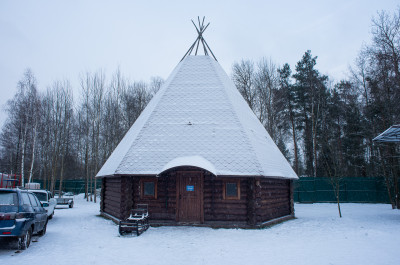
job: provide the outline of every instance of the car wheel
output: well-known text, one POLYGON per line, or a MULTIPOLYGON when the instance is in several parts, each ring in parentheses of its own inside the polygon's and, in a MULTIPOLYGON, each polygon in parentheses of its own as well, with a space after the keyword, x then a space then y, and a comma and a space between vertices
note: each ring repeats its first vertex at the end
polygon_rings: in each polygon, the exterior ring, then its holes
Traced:
POLYGON ((48 219, 52 219, 54 215, 54 211, 48 218, 48 219))
POLYGON ((42 230, 38 232, 39 236, 43 236, 46 232, 47 228, 47 224, 48 222, 47 220, 42 230))
POLYGON ((69 203, 69 208, 73 208, 73 201, 70 205, 69 203))
POLYGON ((24 250, 28 248, 31 242, 32 238, 32 228, 30 227, 25 233, 23 236, 18 239, 18 248, 22 250, 24 250))

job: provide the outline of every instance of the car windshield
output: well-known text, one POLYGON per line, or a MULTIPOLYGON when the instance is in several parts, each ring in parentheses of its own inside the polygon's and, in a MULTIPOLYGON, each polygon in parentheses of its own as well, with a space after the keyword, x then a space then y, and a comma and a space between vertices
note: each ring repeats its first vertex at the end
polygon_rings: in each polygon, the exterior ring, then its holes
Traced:
POLYGON ((12 205, 14 206, 18 204, 17 194, 14 192, 8 192, 0 191, 0 205, 12 205))
POLYGON ((37 197, 40 201, 47 201, 47 193, 37 192, 33 192, 37 197))

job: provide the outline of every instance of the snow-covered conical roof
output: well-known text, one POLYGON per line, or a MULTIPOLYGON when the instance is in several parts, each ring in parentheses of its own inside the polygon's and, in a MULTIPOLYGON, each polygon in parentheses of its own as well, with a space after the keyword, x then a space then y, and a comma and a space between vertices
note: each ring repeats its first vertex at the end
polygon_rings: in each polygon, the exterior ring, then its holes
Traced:
POLYGON ((218 63, 209 56, 188 56, 179 63, 160 90, 153 98, 116 148, 98 173, 97 177, 110 176, 116 174, 141 175, 157 175, 170 168, 180 166, 194 166, 206 169, 217 176, 257 176, 274 177, 295 179, 297 176, 269 135, 238 91, 233 83, 218 63))

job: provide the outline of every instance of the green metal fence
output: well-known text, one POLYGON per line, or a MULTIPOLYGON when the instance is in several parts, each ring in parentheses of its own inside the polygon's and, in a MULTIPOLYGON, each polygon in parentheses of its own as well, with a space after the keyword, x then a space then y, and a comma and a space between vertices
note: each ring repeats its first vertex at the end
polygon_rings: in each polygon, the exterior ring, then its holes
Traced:
MULTIPOLYGON (((353 177, 348 177, 340 179, 340 202, 347 202, 370 203, 390 203, 383 178, 373 177, 367 178, 353 177)), ((294 182, 294 198, 295 202, 311 203, 318 202, 336 202, 333 188, 328 178, 324 178, 302 177, 295 181, 294 182)), ((85 192, 85 180, 63 180, 63 191, 77 194, 85 192)), ((97 180, 97 188, 101 188, 101 180, 97 180)), ((57 191, 59 186, 59 181, 57 181, 55 186, 57 191)), ((44 187, 42 181, 34 181, 41 183, 41 187, 44 187)))
MULTIPOLYGON (((365 178, 353 177, 349 177, 340 179, 340 202, 347 202, 370 203, 390 203, 385 184, 383 178, 373 177, 365 178)), ((295 202, 313 203, 316 202, 336 202, 336 200, 332 186, 328 178, 324 178, 302 177, 294 182, 294 198, 295 202)))
MULTIPOLYGON (((83 193, 85 192, 85 188, 86 182, 85 180, 78 179, 80 180, 65 180, 63 181, 62 190, 65 192, 71 192, 75 194, 83 193)), ((97 185, 97 189, 101 188, 101 179, 99 180, 97 180, 96 187, 97 185)), ((39 180, 35 180, 34 182, 40 183, 42 188, 44 188, 43 181, 39 180)), ((59 181, 56 181, 55 188, 56 191, 58 191, 59 187, 59 181)), ((92 186, 94 189, 94 183, 93 181, 92 186)))

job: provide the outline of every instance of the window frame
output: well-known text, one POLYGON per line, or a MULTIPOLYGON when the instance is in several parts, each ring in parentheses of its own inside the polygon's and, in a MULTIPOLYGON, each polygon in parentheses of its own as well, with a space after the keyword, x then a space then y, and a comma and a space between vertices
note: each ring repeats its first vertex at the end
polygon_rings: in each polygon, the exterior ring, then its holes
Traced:
POLYGON ((226 200, 240 200, 240 195, 241 191, 240 186, 240 179, 227 179, 223 181, 223 199, 226 200), (227 184, 229 184, 230 183, 236 183, 237 189, 237 195, 235 196, 228 196, 227 193, 227 184))
POLYGON ((143 199, 157 199, 157 178, 144 178, 140 180, 140 198, 143 199), (153 182, 154 184, 154 195, 145 195, 144 192, 144 184, 147 182, 153 182))

